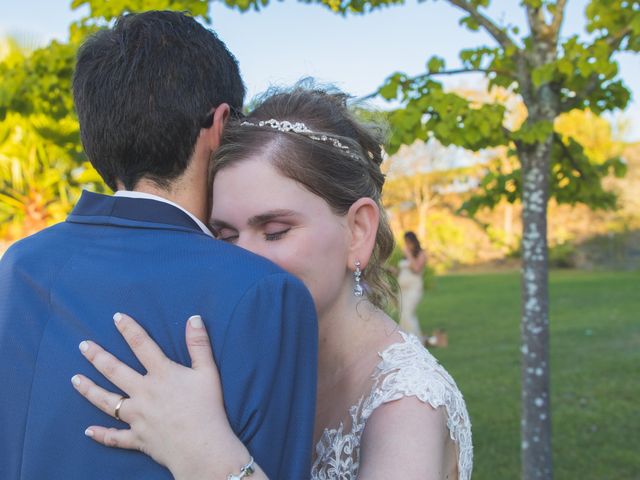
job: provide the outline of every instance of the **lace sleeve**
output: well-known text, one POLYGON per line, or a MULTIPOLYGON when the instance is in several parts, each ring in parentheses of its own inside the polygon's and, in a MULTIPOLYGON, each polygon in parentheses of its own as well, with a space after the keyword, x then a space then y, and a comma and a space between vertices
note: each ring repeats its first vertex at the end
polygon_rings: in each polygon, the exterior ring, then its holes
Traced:
POLYGON ((312 480, 355 480, 359 469, 360 453, 360 442, 367 420, 376 408, 385 403, 398 400, 404 397, 413 396, 434 408, 445 407, 447 415, 447 424, 451 439, 455 442, 458 452, 458 480, 469 480, 471 476, 473 456, 472 451, 471 425, 464 400, 454 380, 429 352, 423 347, 417 337, 400 332, 405 341, 392 345, 379 354, 382 359, 373 374, 373 386, 370 394, 361 398, 359 402, 350 408, 351 429, 346 431, 342 423, 335 429, 326 429, 316 447, 316 456, 311 473, 312 480))
POLYGON ((364 401, 359 413, 359 422, 363 425, 377 407, 385 403, 409 396, 414 396, 434 408, 445 407, 447 414, 447 424, 451 438, 458 446, 458 460, 459 480, 468 480, 471 476, 473 456, 472 447, 471 424, 463 397, 452 377, 420 343, 416 336, 401 333, 405 339, 405 343, 394 344, 380 354, 382 359, 374 374, 375 383, 369 398, 364 401))

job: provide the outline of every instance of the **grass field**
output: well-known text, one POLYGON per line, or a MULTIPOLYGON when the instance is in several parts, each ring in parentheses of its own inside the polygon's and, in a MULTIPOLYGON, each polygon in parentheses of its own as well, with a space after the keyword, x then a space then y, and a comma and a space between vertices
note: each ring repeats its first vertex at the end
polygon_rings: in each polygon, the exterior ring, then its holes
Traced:
MULTIPOLYGON (((554 271, 550 277, 551 329, 551 383, 554 472, 554 479, 603 480, 640 480, 640 272, 596 272, 554 271)), ((495 479, 516 479, 520 477, 519 424, 520 393, 519 340, 519 273, 453 275, 438 277, 433 288, 427 292, 418 310, 423 329, 445 328, 449 336, 449 347, 432 351, 456 380, 465 397, 472 421, 475 453, 474 480, 495 479)))

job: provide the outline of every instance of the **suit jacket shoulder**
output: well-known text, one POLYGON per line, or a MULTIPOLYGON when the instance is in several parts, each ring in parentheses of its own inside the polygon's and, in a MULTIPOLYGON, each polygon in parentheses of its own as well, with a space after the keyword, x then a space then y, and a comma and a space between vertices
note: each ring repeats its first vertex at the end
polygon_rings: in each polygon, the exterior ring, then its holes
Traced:
MULTIPOLYGON (((277 448, 283 459, 301 454, 281 436, 281 443, 267 441, 271 431, 287 430, 288 416, 274 414, 277 405, 269 403, 269 398, 282 399, 284 408, 297 413, 297 429, 287 432, 305 446, 313 431, 317 329, 313 304, 300 282, 263 258, 204 235, 183 212, 168 205, 159 207, 150 200, 124 202, 92 193, 82 209, 77 207, 68 220, 14 244, 0 261, 0 376, 9 395, 0 396, 0 479, 134 478, 171 478, 168 471, 140 453, 103 448, 83 436, 86 426, 96 424, 123 428, 123 424, 95 409, 71 388, 70 377, 81 372, 114 392, 117 388, 99 376, 77 351, 78 342, 93 339, 140 372, 144 371, 113 326, 112 315, 120 310, 131 315, 142 324, 170 358, 187 365, 190 361, 184 340, 185 320, 198 313, 205 320, 217 361, 221 361, 225 401, 234 406, 229 417, 241 439, 254 449, 256 461, 261 457, 277 478, 284 462, 266 461, 277 448), (256 388, 256 375, 263 379, 260 389, 256 388), (278 372, 288 372, 289 378, 278 378, 278 372), (288 390, 291 404, 286 404, 288 390), (261 429, 258 420, 267 426, 261 429)), ((306 475, 304 459, 290 478, 302 478, 306 475)))

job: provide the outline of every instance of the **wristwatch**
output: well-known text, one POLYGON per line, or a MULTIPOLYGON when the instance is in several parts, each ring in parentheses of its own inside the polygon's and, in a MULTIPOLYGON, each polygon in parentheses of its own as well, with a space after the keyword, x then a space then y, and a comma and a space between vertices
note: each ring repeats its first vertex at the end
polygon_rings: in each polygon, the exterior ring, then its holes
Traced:
POLYGON ((228 475, 227 480, 240 480, 250 476, 254 473, 254 460, 251 456, 248 463, 240 469, 240 473, 236 475, 232 474, 228 475))

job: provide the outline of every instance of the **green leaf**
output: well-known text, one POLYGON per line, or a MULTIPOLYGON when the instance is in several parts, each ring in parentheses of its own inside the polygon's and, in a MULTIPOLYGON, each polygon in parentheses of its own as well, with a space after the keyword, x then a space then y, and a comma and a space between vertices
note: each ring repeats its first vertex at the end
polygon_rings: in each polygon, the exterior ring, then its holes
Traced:
POLYGON ((434 56, 429 59, 429 60, 427 64, 427 71, 430 73, 437 73, 442 70, 445 66, 445 62, 443 58, 438 56, 434 56))
POLYGON ((553 133, 553 123, 548 121, 539 121, 534 123, 527 121, 515 132, 513 134, 514 139, 518 140, 525 144, 531 145, 541 143, 547 140, 548 136, 553 133))
POLYGON ((542 85, 550 82, 554 77, 556 70, 556 63, 549 63, 540 66, 534 69, 531 76, 534 86, 538 88, 542 85))
POLYGON ((383 86, 379 88, 378 93, 386 100, 392 100, 396 98, 398 91, 398 82, 393 79, 389 79, 383 86))
POLYGON ((477 31, 481 28, 477 20, 471 16, 467 16, 462 18, 459 22, 460 25, 464 26, 468 29, 472 31, 477 31))
POLYGON ((542 0, 522 0, 520 5, 526 5, 534 9, 538 9, 542 7, 542 0))

